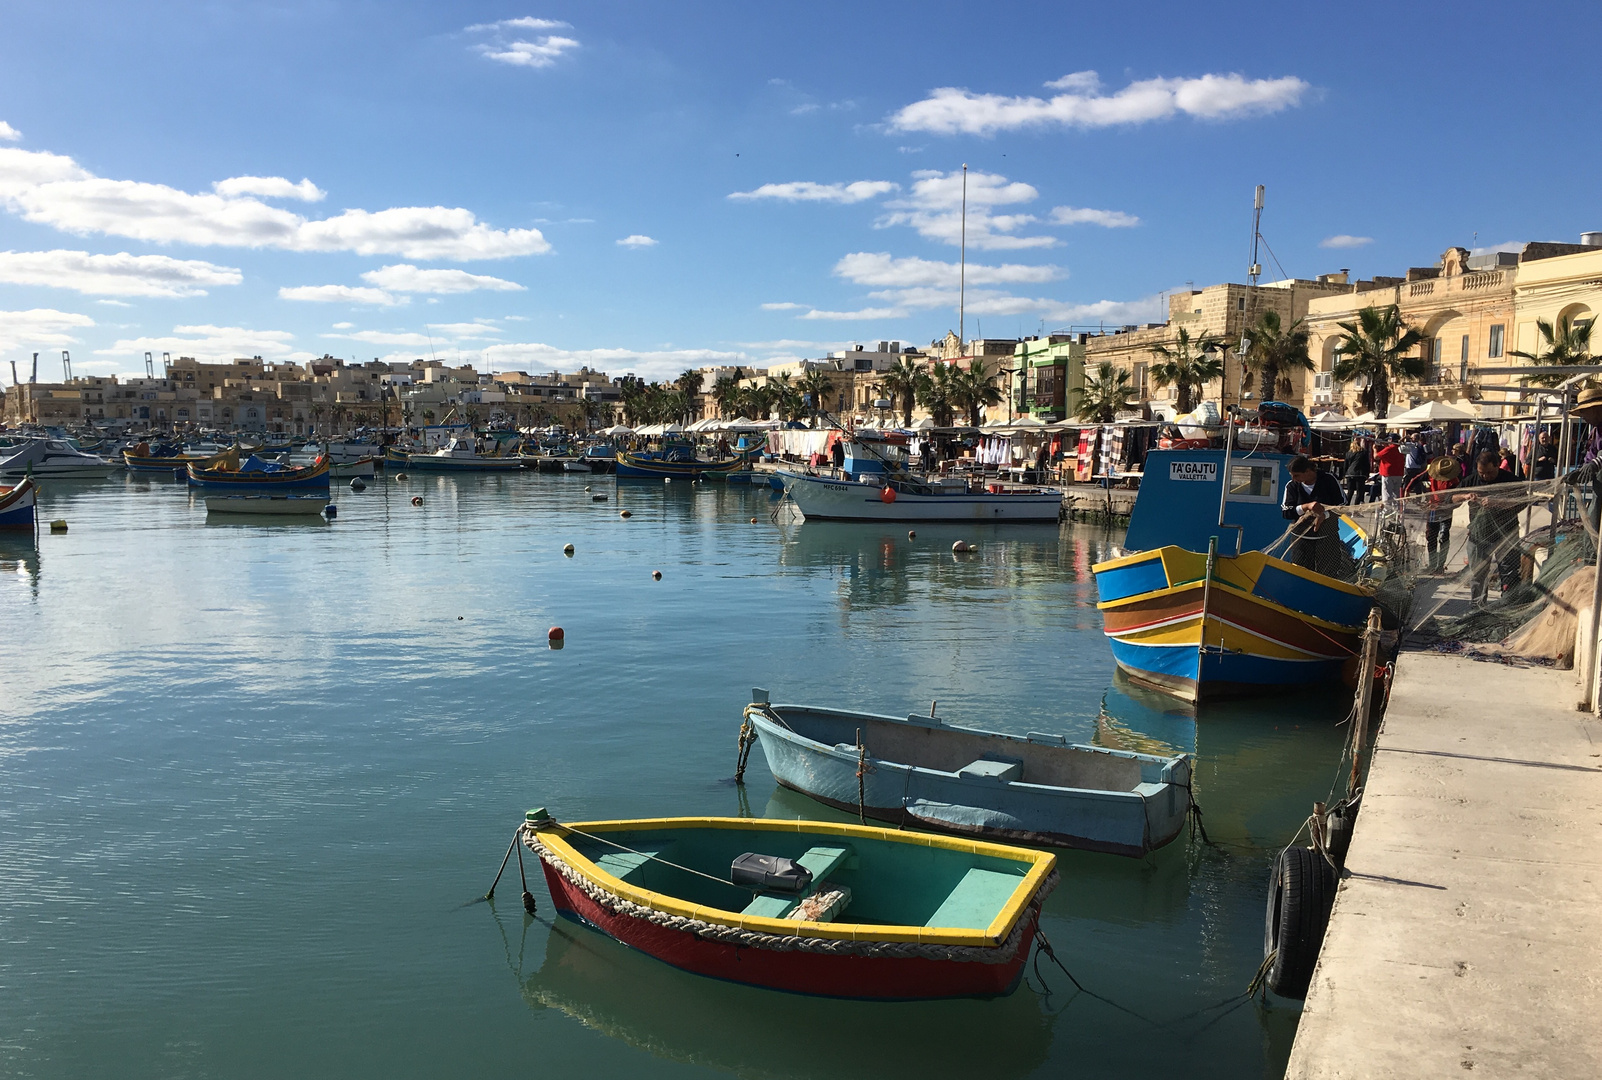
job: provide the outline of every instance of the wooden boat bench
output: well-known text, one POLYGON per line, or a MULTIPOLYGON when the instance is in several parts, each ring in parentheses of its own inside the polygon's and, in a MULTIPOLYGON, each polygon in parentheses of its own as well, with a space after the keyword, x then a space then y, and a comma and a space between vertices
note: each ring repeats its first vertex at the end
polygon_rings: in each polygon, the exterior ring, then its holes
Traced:
POLYGON ((983 928, 989 926, 995 915, 1018 887, 1020 876, 975 867, 969 870, 924 925, 930 927, 983 928))
MULTIPOLYGON (((837 847, 819 846, 811 848, 795 861, 812 874, 810 887, 798 894, 757 894, 741 914, 776 919, 789 918, 802 902, 818 892, 828 875, 836 871, 855 855, 849 844, 837 847)), ((817 921, 831 921, 846 907, 844 902, 825 910, 817 916, 817 921)))
POLYGON ((663 849, 656 850, 614 851, 600 856, 594 860, 596 866, 621 881, 627 881, 630 875, 648 862, 663 855, 663 849))

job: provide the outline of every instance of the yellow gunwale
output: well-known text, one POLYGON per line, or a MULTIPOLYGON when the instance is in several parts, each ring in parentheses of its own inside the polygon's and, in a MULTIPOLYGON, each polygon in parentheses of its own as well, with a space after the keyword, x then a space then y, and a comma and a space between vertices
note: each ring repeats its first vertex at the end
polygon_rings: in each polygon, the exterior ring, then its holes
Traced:
MULTIPOLYGON (((1284 605, 1242 590, 1238 587, 1214 577, 1213 588, 1225 590, 1258 606, 1291 616, 1310 625, 1346 633, 1355 633, 1363 630, 1360 624, 1340 624, 1288 608, 1284 605)), ((1111 610, 1168 594, 1188 590, 1201 590, 1204 583, 1198 580, 1151 591, 1117 600, 1098 602, 1097 609, 1101 611, 1111 610)))
POLYGON ((980 841, 840 823, 800 820, 711 817, 612 820, 557 825, 537 831, 540 841, 553 849, 563 861, 595 885, 636 904, 680 916, 782 936, 805 936, 840 940, 907 942, 996 948, 1005 941, 1056 864, 1054 854, 980 841), (562 834, 569 829, 589 833, 636 830, 700 828, 805 833, 880 840, 994 856, 1032 865, 1006 904, 985 930, 842 923, 812 923, 752 916, 689 902, 628 884, 600 869, 568 843, 562 834))

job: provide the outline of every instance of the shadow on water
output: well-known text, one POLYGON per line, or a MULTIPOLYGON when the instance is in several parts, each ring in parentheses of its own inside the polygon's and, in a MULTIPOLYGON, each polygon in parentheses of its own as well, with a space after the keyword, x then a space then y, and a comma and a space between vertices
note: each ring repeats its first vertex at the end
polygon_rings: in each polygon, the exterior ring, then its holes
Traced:
POLYGON ((538 945, 526 940, 536 919, 521 919, 523 940, 508 939, 507 956, 531 1010, 555 1009, 588 1028, 670 1062, 721 1069, 743 1077, 782 1080, 829 1076, 873 1078, 951 1076, 1017 1077, 1037 1069, 1046 1059, 1051 1038, 1050 1021, 1038 996, 1026 987, 1003 999, 912 1003, 863 1002, 792 995, 725 982, 682 972, 580 925, 556 918, 546 934, 543 960, 534 972, 516 967, 519 957, 527 964, 538 945))

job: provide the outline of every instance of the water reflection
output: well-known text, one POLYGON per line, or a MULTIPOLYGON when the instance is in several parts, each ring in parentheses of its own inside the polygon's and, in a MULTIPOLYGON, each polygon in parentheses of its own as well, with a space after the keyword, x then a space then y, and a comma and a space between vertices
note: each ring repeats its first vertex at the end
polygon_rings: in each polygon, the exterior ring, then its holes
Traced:
POLYGON ((594 1031, 670 1062, 714 1068, 744 1077, 782 1080, 829 1076, 870 1078, 952 1076, 1016 1077, 1037 1069, 1046 1059, 1052 1034, 1038 996, 1026 987, 1003 999, 910 1003, 872 1003, 792 995, 719 981, 683 972, 584 927, 556 918, 544 934, 544 955, 536 971, 526 970, 546 921, 496 913, 523 998, 532 1010, 554 1009, 594 1031))
POLYGON ((16 574, 21 582, 28 586, 34 598, 38 597, 41 562, 39 549, 35 533, 31 530, 20 532, 0 531, 0 575, 16 574))

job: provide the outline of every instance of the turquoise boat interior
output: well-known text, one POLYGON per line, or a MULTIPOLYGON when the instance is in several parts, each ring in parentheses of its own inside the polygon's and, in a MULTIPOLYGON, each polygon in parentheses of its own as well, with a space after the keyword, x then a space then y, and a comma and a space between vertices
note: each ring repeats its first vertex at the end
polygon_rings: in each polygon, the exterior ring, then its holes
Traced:
POLYGON ((606 830, 603 840, 572 833, 565 838, 575 850, 605 872, 633 886, 693 904, 767 918, 807 918, 844 923, 972 930, 986 930, 1017 893, 1034 864, 963 849, 961 843, 915 843, 856 835, 719 828, 606 830), (733 860, 750 852, 794 860, 811 872, 811 886, 800 893, 735 885, 730 879, 733 860), (812 895, 828 898, 811 912, 799 913, 800 904, 812 895))

